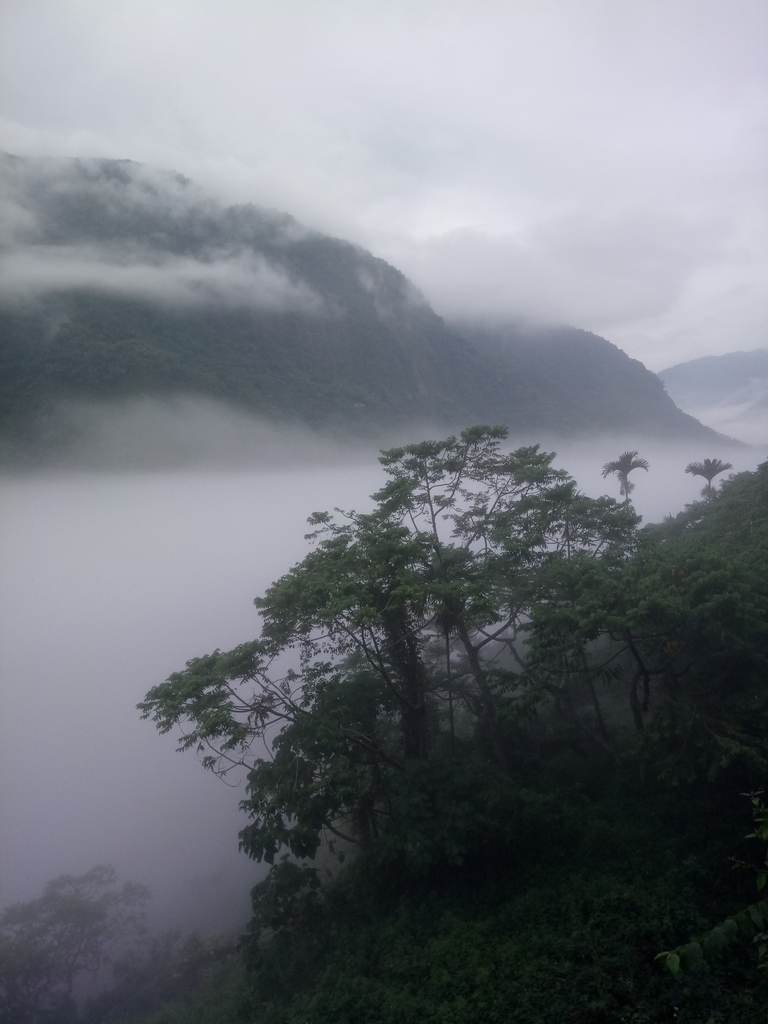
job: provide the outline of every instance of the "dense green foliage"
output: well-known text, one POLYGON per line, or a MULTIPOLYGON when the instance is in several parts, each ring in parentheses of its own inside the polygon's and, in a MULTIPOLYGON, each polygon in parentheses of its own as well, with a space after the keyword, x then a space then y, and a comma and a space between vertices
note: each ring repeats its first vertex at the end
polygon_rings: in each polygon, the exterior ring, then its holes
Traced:
POLYGON ((243 947, 245 974, 230 974, 231 999, 220 1004, 221 1019, 271 1022, 446 1021, 594 1022, 627 1021, 766 1021, 766 972, 758 972, 757 921, 724 944, 713 925, 752 903, 749 876, 730 862, 751 863, 748 803, 738 794, 759 789, 768 773, 768 464, 738 476, 673 520, 639 531, 631 504, 584 497, 537 447, 505 453, 501 428, 472 428, 460 437, 385 451, 381 461, 389 477, 371 513, 313 517, 315 549, 256 602, 264 619, 261 637, 233 651, 198 658, 150 692, 142 708, 164 731, 183 725, 182 748, 198 748, 212 771, 243 764, 249 770, 243 848, 273 868, 253 892, 254 917, 243 947), (658 952, 706 933, 719 955, 674 979, 657 958, 658 952), (335 855, 349 862, 327 873, 335 855))
MULTIPOLYGON (((694 975, 716 964, 726 947, 745 935, 757 945, 760 970, 768 970, 768 898, 764 898, 741 909, 703 935, 675 949, 658 954, 658 959, 663 959, 675 978, 685 974, 694 975)), ((758 892, 762 892, 768 878, 768 808, 762 801, 763 792, 749 794, 753 807, 755 830, 746 838, 762 840, 767 845, 764 863, 757 866, 733 858, 737 867, 744 868, 755 874, 758 892)))

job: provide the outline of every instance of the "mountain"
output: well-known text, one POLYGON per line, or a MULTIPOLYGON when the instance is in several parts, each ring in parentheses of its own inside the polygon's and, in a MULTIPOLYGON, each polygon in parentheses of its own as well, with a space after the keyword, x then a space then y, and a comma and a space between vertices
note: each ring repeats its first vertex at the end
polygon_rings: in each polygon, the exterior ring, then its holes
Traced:
POLYGON ((745 352, 741 351, 718 356, 708 356, 673 366, 658 373, 668 393, 679 406, 717 427, 753 443, 765 444, 768 440, 768 349, 759 349, 745 352))
POLYGON ((717 436, 674 406, 657 377, 606 340, 569 327, 447 325, 401 272, 359 247, 302 226, 289 215, 251 205, 223 206, 182 176, 127 161, 33 159, 0 156, 0 430, 7 449, 24 458, 31 447, 56 447, 57 412, 66 402, 109 402, 132 396, 206 396, 280 423, 300 423, 325 432, 370 434, 419 422, 454 428, 478 421, 507 423, 512 430, 581 433, 604 431, 707 440, 717 436))
POLYGON ((682 406, 704 407, 710 405, 737 405, 761 400, 768 392, 768 348, 749 351, 740 351, 718 356, 709 356, 678 364, 660 372, 659 376, 673 399, 682 406))
POLYGON ((659 438, 723 440, 675 405, 657 377, 606 339, 574 327, 493 327, 463 324, 459 329, 462 338, 468 343, 484 373, 483 409, 491 410, 500 421, 513 424, 516 429, 530 428, 562 435, 613 432, 659 438))

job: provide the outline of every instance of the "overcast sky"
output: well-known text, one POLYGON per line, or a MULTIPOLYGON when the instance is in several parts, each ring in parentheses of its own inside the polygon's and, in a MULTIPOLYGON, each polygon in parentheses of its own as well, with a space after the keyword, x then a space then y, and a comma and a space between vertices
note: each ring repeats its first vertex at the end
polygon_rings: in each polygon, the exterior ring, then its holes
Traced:
POLYGON ((0 84, 2 148, 15 153, 129 158, 179 170, 228 201, 251 201, 285 210, 312 226, 358 242, 407 272, 443 315, 533 316, 570 322, 603 334, 655 370, 700 355, 766 346, 768 247, 766 128, 768 120, 768 4, 761 0, 474 0, 125 0, 0 0, 0 84))

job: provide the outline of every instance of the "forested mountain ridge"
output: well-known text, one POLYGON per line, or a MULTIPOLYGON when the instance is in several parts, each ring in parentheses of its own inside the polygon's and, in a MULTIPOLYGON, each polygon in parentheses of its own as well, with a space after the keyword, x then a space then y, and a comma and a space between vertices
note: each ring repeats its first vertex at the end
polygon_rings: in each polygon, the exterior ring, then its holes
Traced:
POLYGON ((477 421, 505 422, 514 430, 588 433, 603 430, 714 441, 716 434, 676 408, 656 376, 606 340, 572 328, 484 327, 445 324, 402 273, 359 247, 305 228, 290 216, 250 205, 224 207, 184 178, 127 161, 30 159, 0 157, 2 228, 0 244, 0 432, 26 450, 32 438, 46 445, 45 425, 63 400, 111 400, 134 395, 192 394, 222 400, 271 420, 303 423, 322 430, 375 432, 411 422, 433 422, 453 429, 477 421))
POLYGON ((768 349, 733 352, 717 356, 707 356, 675 365, 659 372, 659 377, 676 400, 687 406, 697 407, 709 404, 730 404, 765 402, 768 391, 768 349))
POLYGON ((732 352, 717 356, 705 356, 661 370, 659 376, 672 399, 689 413, 727 434, 755 444, 764 445, 768 437, 768 349, 732 352))

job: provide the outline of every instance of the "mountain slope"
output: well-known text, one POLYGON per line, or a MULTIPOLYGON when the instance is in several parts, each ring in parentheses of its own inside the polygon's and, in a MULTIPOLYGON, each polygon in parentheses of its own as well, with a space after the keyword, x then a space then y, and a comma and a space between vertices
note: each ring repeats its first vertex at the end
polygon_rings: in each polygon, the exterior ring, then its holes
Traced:
POLYGON ((683 408, 717 427, 753 443, 764 444, 768 441, 768 349, 729 353, 719 356, 709 356, 676 365, 660 372, 659 376, 673 400, 683 408))
POLYGON ((491 328, 463 325, 462 336, 483 361, 486 377, 483 399, 485 407, 510 416, 517 426, 529 425, 535 429, 584 434, 607 431, 634 432, 653 437, 715 439, 715 434, 676 406, 657 377, 606 339, 574 327, 524 328, 519 326, 491 328))
POLYGON ((768 349, 728 353, 720 356, 709 356, 678 364, 660 372, 659 376, 673 399, 683 405, 698 407, 714 404, 733 405, 761 400, 768 392, 768 349))
POLYGON ((676 408, 652 373, 605 340, 570 328, 547 329, 448 327, 400 271, 356 246, 304 228, 288 215, 252 206, 223 207, 180 176, 125 161, 25 159, 0 157, 0 431, 24 446, 65 400, 111 401, 124 396, 190 394, 223 400, 273 420, 298 422, 326 430, 370 433, 420 420, 454 428, 473 421, 501 421, 514 429, 585 433, 601 430, 708 439, 715 435, 676 408))

